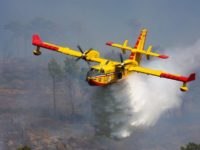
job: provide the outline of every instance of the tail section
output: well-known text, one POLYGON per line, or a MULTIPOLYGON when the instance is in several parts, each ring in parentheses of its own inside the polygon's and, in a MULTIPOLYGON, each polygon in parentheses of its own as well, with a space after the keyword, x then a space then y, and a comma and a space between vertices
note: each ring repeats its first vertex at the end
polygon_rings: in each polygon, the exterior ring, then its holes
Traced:
MULTIPOLYGON (((140 50, 144 50, 144 48, 146 40, 147 31, 149 30, 146 29, 142 29, 144 30, 141 30, 140 34, 134 47, 134 49, 140 50)), ((139 65, 142 57, 141 53, 136 52, 132 52, 129 58, 129 59, 133 60, 132 59, 137 61, 139 65)))
POLYGON ((146 51, 144 48, 146 40, 147 30, 148 29, 145 29, 141 30, 140 34, 134 47, 132 47, 128 46, 128 40, 125 40, 123 44, 121 44, 115 43, 110 41, 106 43, 106 45, 118 48, 120 48, 124 54, 126 50, 130 51, 131 53, 129 57, 130 60, 135 60, 138 64, 139 65, 142 58, 142 55, 146 55, 146 57, 149 61, 150 57, 150 56, 157 57, 162 59, 166 59, 170 56, 164 55, 163 55, 156 53, 152 52, 152 45, 150 45, 146 51))

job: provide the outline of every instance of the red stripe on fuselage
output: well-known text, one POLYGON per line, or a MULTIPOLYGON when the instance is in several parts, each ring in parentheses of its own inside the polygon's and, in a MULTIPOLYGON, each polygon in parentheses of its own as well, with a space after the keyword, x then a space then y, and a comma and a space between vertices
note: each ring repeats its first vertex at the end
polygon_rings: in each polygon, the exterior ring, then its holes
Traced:
POLYGON ((135 54, 136 53, 131 53, 130 57, 128 58, 132 60, 134 58, 135 54))
POLYGON ((89 85, 96 86, 103 86, 107 85, 107 83, 103 83, 92 80, 94 79, 89 79, 88 81, 89 85))

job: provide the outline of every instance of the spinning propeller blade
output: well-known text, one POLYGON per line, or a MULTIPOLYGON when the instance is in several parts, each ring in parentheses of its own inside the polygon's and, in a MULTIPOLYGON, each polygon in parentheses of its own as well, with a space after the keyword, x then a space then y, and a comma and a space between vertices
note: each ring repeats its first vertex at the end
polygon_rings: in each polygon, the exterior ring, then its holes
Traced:
POLYGON ((90 68, 90 63, 91 62, 87 61, 86 57, 88 53, 93 49, 91 48, 85 52, 83 50, 80 45, 77 45, 77 47, 82 54, 83 55, 79 57, 74 61, 79 61, 81 59, 85 60, 87 63, 90 68))
POLYGON ((123 61, 123 57, 121 53, 119 53, 120 55, 120 60, 122 64, 124 60, 123 61))

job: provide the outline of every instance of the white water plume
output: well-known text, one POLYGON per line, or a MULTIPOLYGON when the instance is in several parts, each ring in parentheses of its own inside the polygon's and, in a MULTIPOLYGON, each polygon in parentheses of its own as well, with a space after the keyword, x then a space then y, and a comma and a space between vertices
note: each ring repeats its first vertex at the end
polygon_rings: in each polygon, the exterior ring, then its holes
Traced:
MULTIPOLYGON (((134 74, 128 77, 124 82, 126 86, 123 86, 123 90, 116 92, 116 87, 112 87, 114 98, 115 96, 116 101, 125 101, 123 108, 126 113, 123 117, 126 118, 126 121, 122 127, 116 131, 113 132, 113 136, 118 136, 116 137, 123 138, 129 136, 136 127, 143 128, 153 126, 164 113, 169 110, 180 107, 182 102, 181 97, 182 93, 179 89, 182 84, 183 83, 167 79, 144 75, 138 73, 134 73, 134 74)), ((169 51, 164 52, 171 57, 167 60, 160 60, 156 59, 148 61, 148 64, 142 65, 144 67, 162 70, 170 73, 179 74, 187 76, 192 72, 196 72, 200 67, 200 40, 193 45, 188 47, 176 48, 170 48, 169 51)), ((118 117, 115 116, 115 121, 117 117, 120 120, 121 120, 121 116, 118 117)), ((120 87, 120 84, 115 85, 120 87)), ((188 95, 190 92, 188 90, 188 95)))

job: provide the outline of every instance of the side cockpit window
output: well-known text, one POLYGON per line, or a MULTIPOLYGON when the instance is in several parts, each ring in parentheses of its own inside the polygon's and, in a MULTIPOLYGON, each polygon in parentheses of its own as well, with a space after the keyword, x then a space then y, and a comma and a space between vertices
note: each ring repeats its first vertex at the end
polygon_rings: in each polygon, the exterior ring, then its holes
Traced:
POLYGON ((105 73, 103 69, 99 70, 93 68, 89 71, 88 72, 87 76, 94 76, 103 75, 105 73))
POLYGON ((102 68, 100 71, 101 74, 105 74, 105 72, 102 68))

